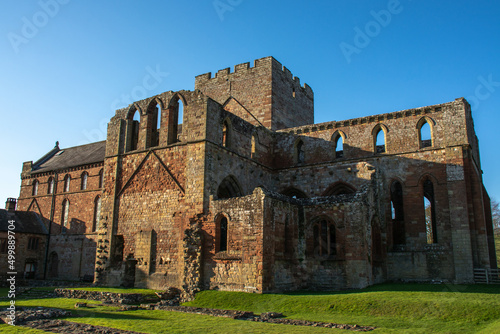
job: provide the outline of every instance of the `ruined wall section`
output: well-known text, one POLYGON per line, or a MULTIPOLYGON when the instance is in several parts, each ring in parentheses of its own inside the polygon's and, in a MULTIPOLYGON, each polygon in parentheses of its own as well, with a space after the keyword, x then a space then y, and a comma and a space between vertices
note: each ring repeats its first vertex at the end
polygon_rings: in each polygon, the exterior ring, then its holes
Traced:
POLYGON ((459 128, 463 135, 457 137, 458 142, 449 142, 448 136, 453 135, 447 131, 449 125, 446 120, 449 116, 444 109, 453 107, 453 101, 451 103, 407 110, 385 114, 371 116, 336 122, 329 122, 293 128, 277 131, 284 136, 278 136, 275 151, 277 168, 289 167, 297 164, 294 154, 295 143, 300 139, 304 141, 304 164, 326 162, 335 162, 350 159, 362 159, 382 155, 376 153, 376 136, 378 128, 385 132, 385 154, 398 154, 445 147, 447 145, 467 144, 464 127, 459 128), (424 120, 428 122, 432 130, 432 146, 422 148, 419 139, 419 125, 424 120), (343 154, 341 158, 336 156, 334 140, 338 134, 343 136, 343 154))
POLYGON ((362 191, 356 194, 314 199, 291 199, 276 193, 266 192, 264 230, 264 291, 268 292, 299 289, 328 290, 346 288, 361 288, 373 283, 371 256, 372 251, 370 222, 375 212, 373 196, 368 195, 369 192, 365 186, 362 191), (335 240, 331 240, 333 245, 319 244, 314 234, 314 226, 323 221, 335 232, 335 240))
POLYGON ((203 225, 204 239, 204 284, 205 288, 229 291, 263 292, 263 231, 264 215, 263 208, 264 194, 261 189, 257 187, 252 194, 242 197, 210 201, 210 219, 203 225), (228 239, 226 251, 218 251, 217 243, 220 237, 219 221, 224 216, 228 222, 228 239))
POLYGON ((107 152, 121 154, 106 156, 106 198, 104 210, 108 223, 102 228, 97 260, 99 276, 99 281, 109 285, 122 284, 152 288, 163 288, 167 286, 182 287, 184 278, 183 233, 188 226, 190 219, 204 213, 204 174, 205 152, 204 146, 208 99, 199 92, 167 92, 155 97, 136 102, 128 108, 118 110, 108 129, 109 137, 117 141, 108 143, 107 152), (127 130, 130 126, 130 112, 141 111, 141 119, 147 120, 152 106, 162 105, 162 124, 159 130, 159 144, 155 146, 141 144, 141 131, 148 131, 148 124, 139 123, 139 143, 136 150, 129 151, 127 130), (172 115, 177 103, 184 103, 184 113, 182 131, 176 136, 165 135, 164 128, 169 126, 169 122, 163 122, 163 118, 176 119, 178 115, 172 115), (174 143, 162 142, 164 137, 177 139, 174 143))

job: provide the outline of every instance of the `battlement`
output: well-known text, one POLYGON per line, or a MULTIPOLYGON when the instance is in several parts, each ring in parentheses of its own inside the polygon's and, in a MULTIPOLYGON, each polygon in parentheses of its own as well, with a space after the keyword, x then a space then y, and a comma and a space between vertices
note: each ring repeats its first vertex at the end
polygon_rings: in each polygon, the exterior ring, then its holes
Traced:
POLYGON ((254 60, 253 66, 248 62, 235 65, 232 73, 230 67, 219 70, 212 77, 212 72, 208 72, 195 77, 195 89, 199 89, 199 86, 202 86, 206 84, 210 81, 216 81, 222 79, 226 79, 230 81, 234 79, 239 79, 243 76, 248 75, 252 75, 257 71, 267 71, 271 69, 276 72, 272 73, 275 74, 282 72, 284 78, 292 83, 293 83, 294 88, 300 88, 309 98, 313 98, 313 92, 311 87, 305 83, 301 86, 299 77, 294 76, 289 69, 284 66, 272 56, 270 56, 254 60))

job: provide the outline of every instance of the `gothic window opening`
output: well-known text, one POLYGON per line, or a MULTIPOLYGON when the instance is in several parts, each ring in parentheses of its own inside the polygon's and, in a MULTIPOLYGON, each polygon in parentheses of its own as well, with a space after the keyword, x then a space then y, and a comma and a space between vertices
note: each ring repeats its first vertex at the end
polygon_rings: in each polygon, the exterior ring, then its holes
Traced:
POLYGON ((69 174, 65 176, 64 181, 64 187, 63 191, 65 192, 69 192, 70 188, 70 184, 71 178, 69 174))
POLYGON ((337 182, 330 186, 329 186, 322 196, 335 196, 347 194, 352 194, 356 192, 355 188, 343 182, 337 182))
POLYGON ((69 201, 66 199, 65 199, 62 204, 61 224, 62 226, 62 227, 66 228, 68 227, 69 213, 69 201))
POLYGON ((218 251, 227 251, 228 243, 228 221, 226 217, 222 216, 219 222, 219 234, 218 251))
POLYGON ((430 124, 426 121, 424 121, 419 130, 420 144, 420 148, 432 147, 432 142, 431 129, 430 124))
POLYGON ((92 232, 96 232, 99 228, 100 219, 101 205, 101 197, 99 196, 95 198, 94 205, 94 216, 93 221, 92 232))
POLYGON ((130 129, 130 144, 128 152, 129 151, 133 151, 138 149, 139 132, 140 122, 140 114, 138 110, 136 109, 131 116, 130 121, 132 122, 129 129, 130 129))
POLYGON ((326 220, 322 220, 313 225, 314 251, 314 255, 324 258, 328 258, 337 254, 336 236, 336 232, 334 224, 329 224, 326 220))
POLYGON ((48 181, 48 185, 47 194, 53 194, 54 192, 54 178, 52 177, 50 177, 48 181))
POLYGON ((87 188, 88 177, 88 173, 87 172, 83 172, 81 176, 81 190, 86 190, 87 188))
POLYGON ((385 153, 386 151, 386 145, 385 132, 381 129, 379 129, 376 134, 375 139, 375 153, 385 153))
POLYGON ((228 121, 226 119, 223 124, 222 135, 222 146, 228 148, 229 148, 231 143, 231 129, 228 121))
POLYGON ((235 178, 232 176, 228 176, 221 182, 218 188, 217 194, 217 198, 220 199, 225 199, 242 196, 243 194, 239 185, 235 178))
POLYGON ((427 241, 428 245, 429 244, 437 243, 436 213, 434 191, 433 184, 428 178, 423 185, 424 194, 423 198, 424 204, 425 222, 427 241))
POLYGON ((102 168, 99 172, 99 188, 103 188, 104 175, 103 170, 102 168))
POLYGON ((336 140, 336 144, 335 142, 336 150, 335 148, 336 153, 336 155, 335 153, 336 158, 342 158, 344 154, 343 145, 343 140, 342 136, 339 135, 337 139, 336 140))
POLYGON ((38 194, 38 190, 39 182, 38 180, 34 180, 33 184, 32 185, 32 196, 37 196, 38 194))
POLYGON ((26 261, 25 266, 24 273, 24 277, 27 279, 33 279, 35 278, 36 268, 36 262, 30 261, 26 261))
POLYGON ((283 191, 282 194, 283 195, 296 199, 300 199, 307 198, 309 197, 302 191, 296 188, 292 187, 290 187, 283 191))
POLYGON ((160 104, 158 103, 153 107, 152 116, 152 123, 151 130, 152 128, 150 139, 150 147, 154 147, 159 146, 160 142, 160 133, 162 118, 162 109, 160 104))
POLYGON ((304 163, 305 159, 304 144, 302 140, 298 140, 300 141, 297 141, 295 149, 295 157, 296 163, 301 164, 299 163, 304 163))
POLYGON ((393 230, 393 245, 400 245, 405 244, 405 226, 404 221, 403 198, 403 189, 401 183, 396 181, 391 184, 391 215, 393 230))
POLYGON ((253 134, 251 140, 251 158, 255 158, 256 156, 256 151, 257 135, 255 134, 253 134))

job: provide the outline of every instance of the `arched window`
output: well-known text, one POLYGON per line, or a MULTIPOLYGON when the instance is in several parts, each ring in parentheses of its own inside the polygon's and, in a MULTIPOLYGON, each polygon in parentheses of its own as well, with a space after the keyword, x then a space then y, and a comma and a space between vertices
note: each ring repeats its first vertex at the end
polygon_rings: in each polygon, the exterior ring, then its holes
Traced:
POLYGON ((295 161, 297 164, 304 163, 305 159, 304 144, 302 140, 300 139, 296 142, 295 147, 295 154, 294 152, 295 157, 295 161))
POLYGON ((227 147, 225 148, 230 148, 231 142, 231 129, 230 122, 227 120, 226 119, 223 123, 222 134, 222 146, 227 147))
POLYGON ((54 178, 52 177, 50 177, 48 181, 47 195, 48 194, 53 194, 54 192, 54 178))
POLYGON ((227 176, 220 184, 218 188, 217 194, 217 198, 220 199, 224 199, 243 196, 243 194, 239 185, 235 178, 232 176, 227 176))
POLYGON ((329 223, 324 219, 319 221, 313 225, 314 251, 314 255, 321 257, 326 257, 333 256, 337 254, 336 236, 336 230, 334 225, 329 223))
POLYGON ((380 128, 377 132, 375 139, 376 143, 376 153, 382 153, 386 152, 385 138, 385 134, 383 130, 381 129, 380 128))
POLYGON ((70 188, 70 184, 71 178, 69 174, 67 174, 64 178, 64 185, 63 192, 69 192, 70 188))
POLYGON ((99 172, 99 188, 103 188, 104 180, 104 175, 103 170, 102 168, 99 172))
POLYGON ((69 201, 66 199, 65 199, 62 204, 61 222, 61 226, 66 228, 68 227, 69 215, 69 201))
MULTIPOLYGON (((163 118, 164 122, 166 119, 166 124, 162 124, 163 129, 166 127, 167 139, 167 144, 172 144, 180 141, 179 135, 182 133, 182 128, 184 109, 185 108, 184 101, 180 94, 176 93, 172 98, 169 104, 168 109, 168 114, 163 118)), ((162 129, 163 133, 166 131, 162 129)))
POLYGON ((138 148, 139 133, 140 123, 140 111, 135 108, 134 107, 129 114, 129 128, 128 126, 129 149, 126 151, 131 151, 139 149, 138 148))
POLYGON ((398 181, 394 181, 391 186, 390 190, 391 194, 391 211, 393 231, 393 245, 401 245, 405 244, 405 226, 404 221, 403 198, 403 189, 401 183, 398 181))
POLYGON ((328 187, 322 195, 323 196, 334 196, 346 194, 351 194, 356 192, 356 189, 350 185, 346 183, 342 182, 336 182, 328 187))
POLYGON ((32 196, 37 196, 38 194, 38 190, 39 182, 38 180, 34 180, 32 186, 32 196))
POLYGON ((227 251, 228 243, 228 219, 224 216, 222 215, 219 220, 218 223, 218 234, 217 232, 218 238, 217 247, 216 251, 219 252, 223 251, 227 251))
POLYGON ((419 129, 419 138, 420 148, 432 147, 433 146, 432 139, 431 127, 427 120, 424 120, 420 126, 419 129))
POLYGON ((88 173, 87 172, 83 172, 81 175, 81 190, 86 190, 87 188, 88 177, 88 173))
POLYGON ((426 179, 423 184, 423 198, 424 204, 425 222, 427 241, 428 245, 429 244, 437 243, 437 229, 435 201, 433 185, 432 180, 426 179))
POLYGON ((337 131, 333 134, 332 139, 333 144, 334 142, 335 148, 335 158, 342 158, 344 155, 344 142, 345 136, 342 131, 337 131))
POLYGON ((99 228, 100 217, 101 205, 101 197, 99 196, 97 196, 94 201, 94 217, 93 221, 92 232, 94 232, 98 230, 99 228))

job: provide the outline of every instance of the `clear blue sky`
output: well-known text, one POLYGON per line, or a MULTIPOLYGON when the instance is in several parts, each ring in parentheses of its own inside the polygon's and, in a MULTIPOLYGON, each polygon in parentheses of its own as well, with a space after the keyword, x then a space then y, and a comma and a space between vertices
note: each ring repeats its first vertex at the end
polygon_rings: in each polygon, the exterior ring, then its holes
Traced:
POLYGON ((3 204, 7 197, 18 197, 22 162, 40 158, 59 141, 62 148, 104 139, 106 122, 114 115, 114 109, 127 105, 134 95, 140 99, 170 90, 194 89, 194 76, 267 56, 273 56, 314 89, 315 95, 316 122, 345 119, 447 102, 459 97, 471 98, 476 129, 479 138, 485 183, 491 197, 500 200, 500 185, 497 123, 500 123, 500 1, 407 0, 265 1, 260 0, 144 1, 127 0, 103 1, 53 0, 31 1, 7 0, 2 3, 0 18, 0 102, 2 115, 0 181, 0 200, 3 204))

